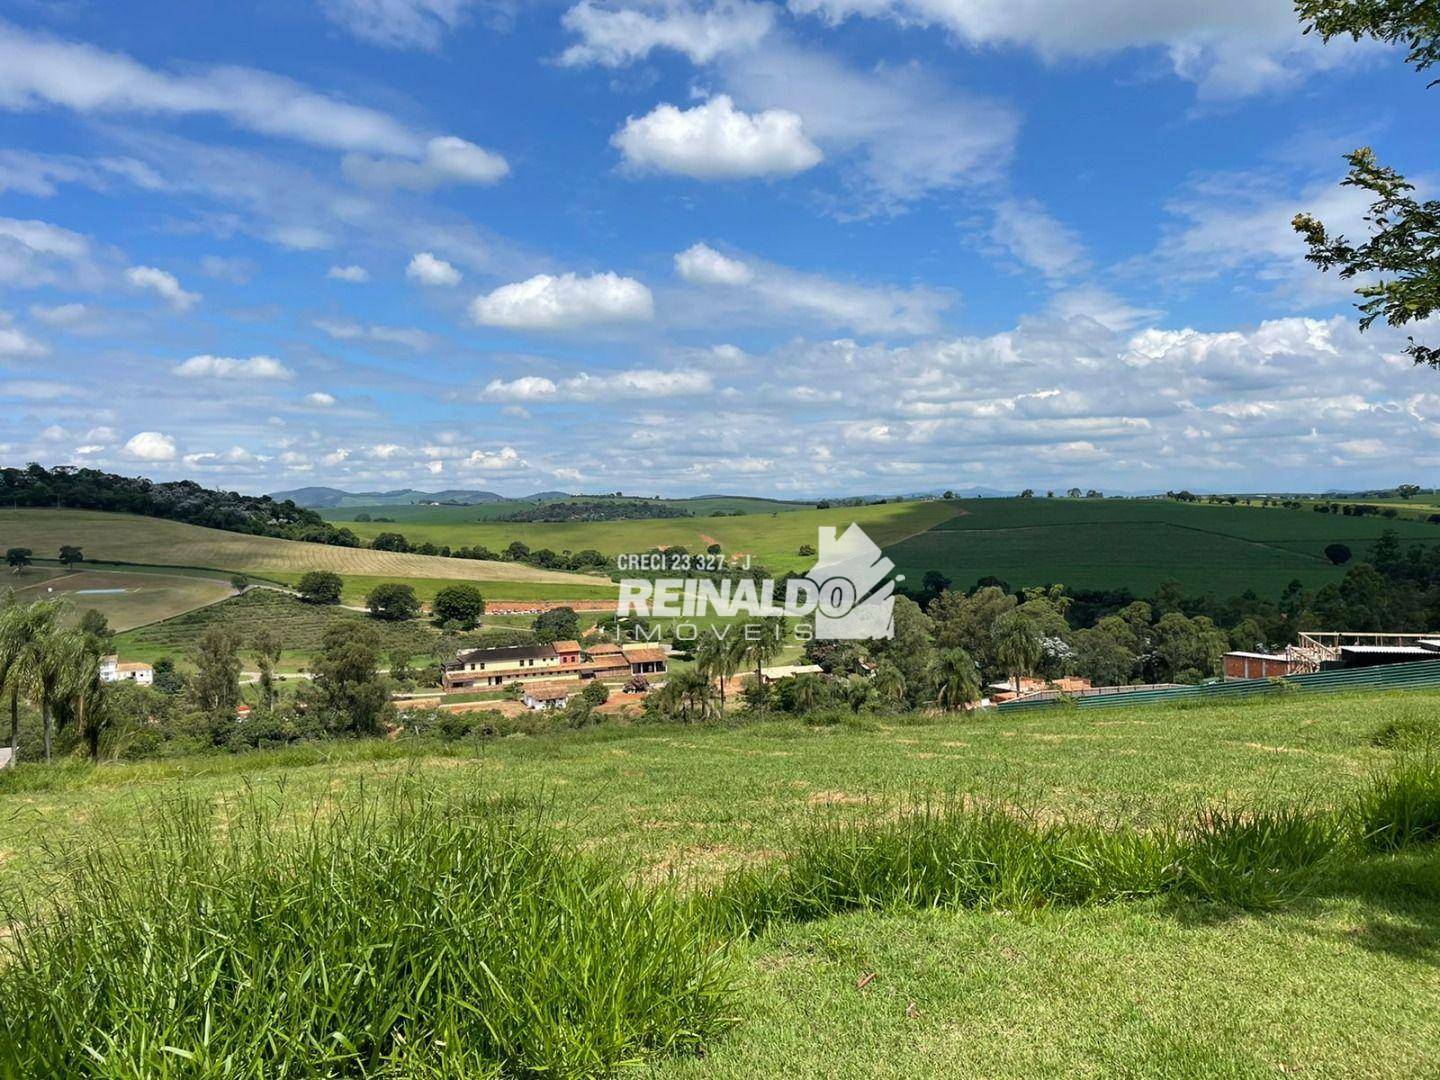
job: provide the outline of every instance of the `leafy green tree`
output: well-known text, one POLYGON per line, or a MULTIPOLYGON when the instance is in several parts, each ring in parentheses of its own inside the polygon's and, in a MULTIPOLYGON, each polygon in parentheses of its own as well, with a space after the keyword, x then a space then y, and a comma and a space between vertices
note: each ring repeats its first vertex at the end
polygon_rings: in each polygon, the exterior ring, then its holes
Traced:
POLYGON ((230 584, 232 588, 237 594, 245 592, 250 587, 250 580, 246 574, 236 573, 230 577, 230 584))
POLYGON ((302 575, 296 585, 296 592, 303 601, 312 604, 330 605, 339 603, 343 587, 343 579, 336 573, 325 571, 309 571, 302 575))
POLYGON ((80 547, 71 545, 62 545, 59 550, 58 561, 68 569, 72 569, 77 564, 83 561, 83 552, 80 547))
POLYGON ((239 655, 240 639, 235 632, 227 628, 216 626, 206 631, 197 643, 194 657, 196 669, 188 684, 188 691, 196 708, 217 721, 234 721, 240 701, 239 681, 242 667, 239 655))
POLYGON ((371 626, 333 625, 323 635, 321 652, 312 666, 312 679, 306 695, 309 705, 331 730, 370 735, 378 734, 391 712, 389 683, 378 671, 381 652, 379 635, 371 626))
POLYGON ((962 648, 974 659, 986 678, 1004 676, 995 656, 992 629, 996 619, 1017 607, 1017 598, 997 586, 978 588, 972 595, 946 591, 927 609, 934 624, 935 645, 941 649, 962 648))
POLYGON ((935 687, 935 704, 944 711, 957 711, 981 699, 982 688, 979 670, 972 657, 963 649, 953 648, 940 651, 935 658, 932 674, 932 681, 935 687))
POLYGON ((593 707, 602 705, 609 699, 609 688, 597 678, 587 684, 582 691, 582 697, 593 707))
POLYGON ((410 544, 403 535, 397 532, 384 532, 376 536, 370 543, 370 547, 375 550, 405 553, 410 551, 410 544))
POLYGON ((894 663, 887 659, 882 661, 877 665, 871 678, 876 696, 891 704, 903 704, 906 691, 904 675, 894 663))
POLYGON ((366 605, 371 617, 381 621, 405 621, 416 617, 420 611, 420 605, 413 588, 408 585, 397 583, 386 583, 375 587, 366 597, 366 605))
POLYGON ((83 612, 78 624, 79 629, 100 643, 108 643, 114 636, 114 631, 109 627, 107 617, 101 612, 92 608, 83 612))
POLYGON ((1014 680, 1015 692, 1019 694, 1021 677, 1033 672, 1041 660, 1043 653, 1043 639, 1033 619, 1016 609, 997 618, 992 628, 992 635, 996 660, 1005 673, 1014 680))
POLYGON ((869 652, 875 661, 888 661, 897 668, 903 680, 905 701, 913 706, 928 700, 930 672, 935 650, 933 642, 933 621, 908 597, 896 596, 893 608, 893 636, 888 639, 876 639, 868 643, 869 652))
POLYGON ((812 672, 803 672, 790 679, 789 697, 792 707, 797 713, 806 714, 813 712, 820 704, 824 693, 825 685, 822 679, 812 672))
POLYGON ((1194 683, 1213 676, 1218 672, 1221 659, 1228 646, 1227 636, 1206 616, 1187 617, 1178 611, 1161 616, 1153 628, 1154 644, 1154 663, 1163 681, 1194 683))
POLYGON ((1127 685, 1134 673, 1139 659, 1136 634, 1120 616, 1105 616, 1094 627, 1076 631, 1073 642, 1075 671, 1096 686, 1127 685))
POLYGON ((1421 488, 1417 485, 1413 484, 1401 484, 1396 489, 1397 495, 1401 498, 1408 501, 1413 498, 1421 492, 1421 488))
POLYGON ((168 657, 163 657, 156 660, 153 666, 153 686, 155 690, 168 696, 177 695, 185 691, 187 683, 184 677, 176 670, 174 660, 168 657))
POLYGON ((485 601, 479 589, 472 585, 458 584, 441 588, 436 595, 431 607, 436 620, 443 624, 454 622, 463 630, 471 630, 477 625, 485 610, 485 601))
POLYGON ((282 656, 284 645, 283 640, 277 632, 270 628, 262 628, 252 637, 251 648, 259 670, 259 690, 262 703, 268 712, 275 708, 277 697, 275 677, 275 668, 282 656))
POLYGON ((6 553, 6 560, 13 573, 19 575, 33 560, 33 549, 22 547, 10 547, 6 553))
POLYGON ((1349 562, 1353 556, 1351 550, 1347 545, 1337 542, 1325 546, 1324 555, 1336 566, 1342 565, 1349 562))
POLYGON ((532 624, 536 642, 543 644, 550 644, 556 641, 574 639, 578 637, 580 628, 578 614, 570 607, 558 607, 538 613, 532 624))
MULTIPOLYGON (((1382 318, 1395 328, 1426 319, 1440 307, 1440 200, 1418 201, 1413 195, 1414 187, 1395 169, 1379 164, 1371 148, 1360 148, 1346 156, 1351 169, 1342 185, 1370 192, 1374 198, 1365 219, 1370 227, 1370 236, 1358 245, 1330 231, 1310 213, 1297 214, 1292 225, 1310 248, 1306 258, 1324 271, 1337 269, 1342 280, 1362 276, 1365 282, 1356 289, 1362 331, 1382 318)), ((1407 47, 1406 61, 1423 73, 1440 61, 1440 7, 1429 0, 1297 0, 1296 7, 1307 33, 1316 32, 1327 42, 1336 37, 1367 38, 1407 47)), ((1440 348, 1419 344, 1411 337, 1406 351, 1416 363, 1440 368, 1440 348)))

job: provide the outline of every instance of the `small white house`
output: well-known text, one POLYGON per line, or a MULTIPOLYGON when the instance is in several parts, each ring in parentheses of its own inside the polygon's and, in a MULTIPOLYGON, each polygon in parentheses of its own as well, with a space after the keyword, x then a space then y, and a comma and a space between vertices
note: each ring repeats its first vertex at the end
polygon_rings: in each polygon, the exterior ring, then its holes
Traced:
POLYGON ((154 671, 151 664, 138 662, 120 662, 118 656, 111 655, 104 658, 101 663, 100 678, 105 682, 131 681, 141 685, 153 685, 154 671))
POLYGON ((567 705, 570 698, 580 693, 581 685, 578 680, 573 682, 541 682, 533 683, 525 687, 522 700, 526 708, 536 711, 541 711, 562 709, 567 705))

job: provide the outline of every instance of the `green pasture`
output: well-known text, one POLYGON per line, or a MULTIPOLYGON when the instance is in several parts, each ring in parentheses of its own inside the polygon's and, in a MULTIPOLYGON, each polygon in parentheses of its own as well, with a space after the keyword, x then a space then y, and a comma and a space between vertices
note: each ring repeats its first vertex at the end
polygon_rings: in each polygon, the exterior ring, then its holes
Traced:
MULTIPOLYGON (((384 517, 397 524, 451 525, 493 521, 530 508, 535 504, 520 502, 494 502, 462 506, 458 505, 352 506, 322 509, 318 511, 328 520, 337 523, 354 523, 358 516, 384 517)), ((704 496, 690 499, 643 500, 645 505, 672 507, 687 511, 695 517, 707 517, 716 512, 758 514, 813 508, 814 504, 745 496, 704 496)), ((590 497, 579 496, 545 503, 584 502, 598 501, 590 497)))

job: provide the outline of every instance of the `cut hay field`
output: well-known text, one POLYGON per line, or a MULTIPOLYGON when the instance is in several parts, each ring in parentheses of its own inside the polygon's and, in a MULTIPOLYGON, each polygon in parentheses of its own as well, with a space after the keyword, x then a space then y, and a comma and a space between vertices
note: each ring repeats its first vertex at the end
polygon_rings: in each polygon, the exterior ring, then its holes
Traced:
POLYGON ((400 532, 413 543, 428 541, 450 547, 480 545, 498 551, 517 539, 534 550, 548 548, 556 552, 595 549, 608 556, 679 545, 692 553, 704 552, 711 543, 719 542, 727 555, 748 555, 774 572, 808 569, 814 559, 798 555, 800 545, 815 546, 818 528, 827 525, 843 528, 853 522, 860 524, 877 544, 892 544, 945 522, 957 511, 953 502, 919 501, 816 510, 794 509, 735 517, 650 519, 607 522, 549 523, 478 522, 462 524, 386 523, 355 523, 348 526, 367 540, 383 532, 400 532))
MULTIPOLYGON (((1434 726, 1440 693, 1276 699, 1203 708, 1118 710, 1097 716, 1064 710, 969 720, 868 717, 830 728, 783 720, 737 726, 606 725, 581 732, 445 746, 399 740, 301 746, 292 750, 99 766, 23 767, 0 783, 0 886, 24 890, 46 881, 47 847, 105 837, 132 844, 157 806, 253 797, 309 829, 330 819, 333 801, 397 776, 442 795, 476 791, 543 801, 551 821, 585 853, 630 869, 632 878, 693 889, 743 868, 775 865, 807 830, 883 822, 926 799, 1004 808, 1038 828, 1085 822, 1142 832, 1210 808, 1342 807, 1401 752, 1374 744, 1382 727, 1434 726)), ((1398 855, 1368 857, 1321 878, 1303 897, 1268 910, 1159 898, 1074 905, 1019 901, 963 907, 883 903, 842 914, 776 922, 736 944, 725 1012, 736 1024, 705 1042, 705 1055, 650 1059, 651 1074, 700 1080, 759 1076, 1255 1078, 1281 1075, 1396 1078, 1430 1074, 1440 1052, 1440 849, 1423 844, 1398 855)), ((419 903, 427 883, 409 880, 386 890, 419 903)), ((339 882, 348 863, 325 863, 339 882)))
POLYGON ((48 556, 66 543, 82 547, 87 558, 109 561, 236 571, 278 578, 316 569, 389 581, 419 579, 484 583, 536 583, 580 588, 606 586, 601 578, 537 569, 520 564, 442 558, 330 546, 227 532, 155 518, 77 510, 25 509, 0 509, 0 549, 16 546, 30 547, 38 556, 48 556))
POLYGON ((1440 543, 1440 526, 1407 519, 1357 518, 1288 509, 1184 504, 1160 500, 983 499, 956 501, 961 512, 919 535, 886 548, 902 572, 916 579, 927 570, 939 570, 957 586, 966 589, 983 576, 996 576, 1014 587, 1054 583, 1087 589, 1126 589, 1143 596, 1167 579, 1177 579, 1189 593, 1230 596, 1251 588, 1263 597, 1276 597, 1294 578, 1311 589, 1342 577, 1346 568, 1332 565, 1322 551, 1336 541, 1349 546, 1358 562, 1388 528, 1398 533, 1403 543, 1440 543))
POLYGON ((0 591, 13 587, 19 600, 25 602, 48 598, 64 598, 70 601, 72 617, 76 617, 89 608, 104 614, 110 627, 121 631, 166 619, 223 600, 234 592, 224 576, 88 570, 82 566, 78 571, 32 566, 19 574, 7 573, 0 577, 0 591))

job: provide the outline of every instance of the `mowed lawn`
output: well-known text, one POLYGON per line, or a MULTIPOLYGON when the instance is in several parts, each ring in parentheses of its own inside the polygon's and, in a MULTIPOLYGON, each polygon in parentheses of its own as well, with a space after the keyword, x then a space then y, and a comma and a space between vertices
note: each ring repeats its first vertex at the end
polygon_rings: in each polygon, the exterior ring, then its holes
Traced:
MULTIPOLYGON (((1364 876, 1331 882, 1311 899, 1272 914, 1138 904, 1023 911, 881 911, 776 927, 738 949, 737 1028, 711 1045, 704 1059, 659 1062, 660 1073, 688 1077, 811 1076, 1349 1076, 1400 1077, 1426 1074, 1440 1055, 1440 858, 1434 848, 1373 862, 1364 876)), ((537 797, 586 850, 628 862, 648 877, 675 873, 711 881, 726 869, 772 858, 794 829, 817 820, 857 820, 929 798, 1002 801, 1050 819, 1067 816, 1137 827, 1190 815, 1208 805, 1336 804, 1395 756, 1371 743, 1378 727, 1433 717, 1440 693, 1286 699, 1202 709, 1144 709, 920 722, 880 718, 828 729, 779 720, 737 727, 613 726, 548 737, 515 737, 440 750, 383 742, 56 771, 51 784, 23 771, 0 783, 0 881, 22 887, 33 878, 47 843, 113 832, 125 837, 157 801, 187 795, 210 800, 249 791, 294 809, 298 823, 334 793, 405 771, 440 787, 537 797)))
POLYGON ((496 552, 517 539, 534 550, 547 548, 557 552, 593 549, 607 556, 680 546, 692 553, 703 553, 711 543, 719 543, 727 555, 749 557, 776 573, 810 568, 815 557, 799 555, 801 545, 816 546, 819 527, 829 525, 843 529, 857 522, 876 543, 885 546, 923 532, 950 519, 957 509, 953 502, 931 500, 813 510, 786 509, 768 513, 726 517, 663 518, 606 522, 527 523, 488 521, 463 523, 346 523, 359 535, 369 539, 383 532, 400 532, 413 543, 428 541, 452 547, 482 545, 496 552))
POLYGON ((49 598, 65 598, 71 603, 74 618, 89 608, 105 614, 110 628, 121 631, 167 619, 220 601, 233 594, 234 590, 225 578, 194 575, 89 570, 82 566, 75 571, 33 566, 18 574, 8 573, 0 578, 0 589, 13 588, 19 601, 26 602, 49 598))
POLYGON ((156 518, 78 510, 38 509, 0 509, 0 548, 27 546, 40 556, 53 557, 62 544, 81 546, 87 558, 109 561, 206 568, 269 575, 295 575, 311 569, 388 580, 427 579, 539 583, 578 587, 606 585, 597 577, 537 569, 522 564, 443 558, 339 547, 227 532, 156 518))
POLYGON ((1128 589, 1143 596, 1168 578, 1178 580, 1191 594, 1237 595, 1248 588, 1273 599, 1295 578, 1310 589, 1338 579, 1346 572, 1323 555, 1327 544, 1343 542, 1359 561, 1388 528, 1398 533, 1403 543, 1440 543, 1440 526, 1406 519, 1358 518, 1276 508, 1182 504, 1158 500, 981 499, 959 501, 960 513, 924 533, 886 548, 903 573, 917 578, 929 569, 941 572, 960 588, 968 588, 981 577, 995 576, 1015 587, 1056 582, 1080 589, 1128 589))

